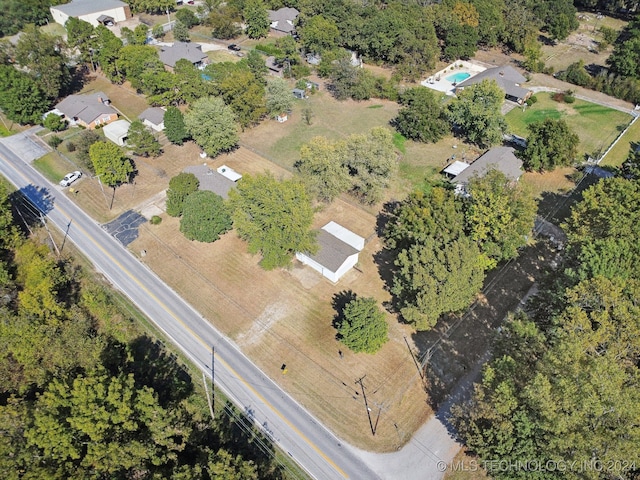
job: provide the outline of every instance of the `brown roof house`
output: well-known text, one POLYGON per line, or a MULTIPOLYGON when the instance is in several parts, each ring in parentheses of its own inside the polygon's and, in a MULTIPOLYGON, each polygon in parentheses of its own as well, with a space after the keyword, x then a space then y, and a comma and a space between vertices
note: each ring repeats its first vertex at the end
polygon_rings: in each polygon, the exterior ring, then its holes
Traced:
POLYGON ((317 232, 316 238, 319 248, 316 254, 303 253, 301 252, 296 253, 296 258, 302 263, 309 266, 320 273, 334 283, 338 282, 342 276, 357 264, 359 252, 363 250, 365 242, 364 238, 361 237, 335 222, 331 221, 320 229, 317 232))
POLYGON ((178 60, 185 59, 189 61, 197 67, 200 68, 204 67, 208 62, 208 55, 202 51, 202 47, 198 44, 189 42, 180 42, 176 41, 172 46, 161 46, 159 54, 159 58, 170 71, 173 71, 178 60))
POLYGON ((295 21, 300 13, 297 9, 289 7, 285 7, 278 10, 268 10, 269 19, 271 23, 270 28, 275 32, 288 34, 292 34, 295 29, 295 21))
POLYGON ((514 155, 514 148, 501 146, 493 148, 485 153, 469 165, 463 162, 455 162, 444 170, 445 173, 451 174, 455 172, 455 176, 450 181, 456 186, 455 190, 457 194, 467 195, 466 186, 473 177, 482 177, 488 173, 491 169, 496 169, 500 171, 509 179, 516 182, 524 172, 522 171, 523 161, 514 155))
POLYGON ((118 113, 110 104, 108 97, 102 92, 97 92, 92 94, 74 95, 70 95, 56 105, 52 112, 57 114, 68 120, 71 125, 78 125, 83 126, 89 129, 93 129, 98 126, 107 124, 118 119, 118 113))
POLYGON ((456 89, 456 93, 468 86, 482 82, 484 80, 494 80, 505 93, 506 99, 522 104, 532 95, 532 91, 521 86, 526 82, 526 78, 511 66, 506 65, 487 69, 457 84, 456 89))

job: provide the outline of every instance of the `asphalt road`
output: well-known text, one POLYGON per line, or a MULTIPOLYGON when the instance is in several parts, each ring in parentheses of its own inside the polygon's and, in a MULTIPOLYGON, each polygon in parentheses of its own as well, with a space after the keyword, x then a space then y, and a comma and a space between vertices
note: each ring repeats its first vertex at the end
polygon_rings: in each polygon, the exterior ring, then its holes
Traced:
POLYGON ((235 404, 251 417, 257 426, 314 478, 322 480, 351 478, 373 480, 381 477, 364 463, 357 451, 344 444, 307 411, 274 383, 229 341, 151 271, 66 197, 58 186, 52 186, 42 175, 0 143, 0 172, 35 204, 43 210, 49 223, 68 235, 66 241, 72 241, 78 248, 115 287, 125 293, 138 308, 173 342, 216 383, 235 404))

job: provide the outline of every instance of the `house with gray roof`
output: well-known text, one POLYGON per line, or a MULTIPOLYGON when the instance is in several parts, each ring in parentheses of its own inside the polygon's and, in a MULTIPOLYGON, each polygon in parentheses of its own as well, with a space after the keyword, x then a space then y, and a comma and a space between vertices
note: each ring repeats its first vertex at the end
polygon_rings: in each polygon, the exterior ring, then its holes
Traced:
POLYGON ((296 257, 302 264, 307 265, 320 273, 334 283, 338 282, 342 276, 357 264, 359 253, 364 248, 365 240, 361 237, 335 222, 331 221, 316 232, 316 240, 319 247, 317 253, 313 254, 300 252, 296 253, 296 257))
POLYGON ((524 172, 522 171, 523 162, 515 155, 513 147, 506 147, 502 146, 493 148, 485 153, 465 168, 460 171, 455 177, 450 180, 456 187, 456 193, 465 194, 467 185, 472 178, 477 177, 482 177, 488 173, 491 169, 496 169, 500 171, 510 180, 517 181, 524 172))
POLYGON ((271 23, 270 28, 275 32, 291 34, 295 31, 295 21, 300 13, 297 9, 290 7, 285 7, 278 10, 268 10, 269 19, 271 23))
POLYGON ((199 182, 199 190, 205 190, 212 191, 226 200, 231 189, 236 188, 236 182, 243 176, 223 165, 216 170, 205 164, 186 167, 183 171, 187 173, 191 173, 195 175, 199 182))
POLYGON ((68 120, 71 125, 80 125, 92 130, 97 126, 107 124, 118 119, 118 112, 111 106, 107 95, 102 92, 97 92, 92 94, 70 95, 56 105, 52 112, 59 115, 68 120))
POLYGON ((149 127, 158 132, 163 131, 165 127, 164 124, 164 119, 165 109, 158 107, 150 107, 143 111, 138 117, 143 123, 145 125, 149 127))
POLYGON ((102 23, 108 25, 109 22, 113 24, 124 21, 132 17, 131 11, 128 4, 119 0, 72 0, 71 2, 50 7, 50 11, 55 22, 64 26, 68 19, 72 17, 85 21, 91 24, 95 27, 102 23))
POLYGON ((208 63, 208 55, 202 51, 202 47, 198 44, 189 42, 177 42, 170 46, 164 46, 160 47, 159 57, 160 59, 168 69, 172 71, 175 67, 176 62, 182 59, 186 59, 199 68, 202 67, 208 63))
POLYGON ((505 97, 509 100, 522 104, 532 95, 532 91, 521 86, 526 82, 526 78, 515 69, 509 65, 505 65, 487 69, 457 84, 455 89, 456 93, 464 88, 481 82, 484 80, 494 80, 505 93, 505 97))

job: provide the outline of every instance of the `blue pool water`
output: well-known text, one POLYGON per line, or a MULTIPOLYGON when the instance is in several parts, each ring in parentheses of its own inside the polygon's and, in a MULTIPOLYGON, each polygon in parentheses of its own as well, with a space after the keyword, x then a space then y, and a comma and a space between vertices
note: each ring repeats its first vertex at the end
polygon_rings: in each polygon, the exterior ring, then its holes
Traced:
POLYGON ((452 83, 459 83, 465 80, 471 76, 469 73, 465 72, 459 72, 452 75, 446 77, 446 80, 452 83))

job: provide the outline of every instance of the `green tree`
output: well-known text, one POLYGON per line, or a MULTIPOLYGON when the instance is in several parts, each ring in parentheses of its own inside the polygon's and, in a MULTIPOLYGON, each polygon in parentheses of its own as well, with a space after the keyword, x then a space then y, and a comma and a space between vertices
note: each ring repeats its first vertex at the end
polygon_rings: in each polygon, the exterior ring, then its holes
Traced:
POLYGON ((588 86, 592 83, 592 79, 585 67, 583 59, 577 62, 573 63, 568 66, 565 72, 560 75, 563 80, 579 86, 588 86))
POLYGON ((258 49, 253 49, 248 52, 247 58, 247 64, 249 69, 257 80, 262 80, 264 76, 268 73, 268 68, 265 62, 265 57, 258 49))
POLYGON ((161 147, 158 141, 152 132, 139 120, 136 120, 130 124, 127 139, 127 144, 131 149, 135 155, 147 157, 150 156, 155 157, 159 155, 161 151, 161 147))
POLYGON ((518 249, 524 246, 528 237, 532 231, 537 210, 536 202, 531 193, 522 187, 520 183, 513 182, 498 170, 492 169, 482 177, 475 177, 470 181, 468 189, 470 195, 467 200, 465 211, 466 222, 471 238, 476 241, 483 255, 487 257, 488 268, 493 268, 498 262, 511 259, 516 257, 518 249))
POLYGON ((177 11, 175 15, 177 20, 181 22, 185 26, 189 29, 199 24, 200 23, 197 15, 191 10, 187 8, 182 8, 177 11))
POLYGON ((245 176, 236 188, 229 192, 230 207, 235 228, 241 238, 248 242, 249 252, 253 254, 262 253, 261 266, 267 270, 285 266, 290 263, 292 257, 295 252, 315 252, 316 248, 314 236, 310 230, 313 218, 313 210, 307 193, 303 184, 295 180, 278 181, 272 175, 260 175, 256 176, 245 176))
POLYGON ((133 173, 134 168, 129 158, 127 158, 118 146, 110 142, 99 141, 92 144, 89 149, 89 155, 94 167, 96 175, 100 176, 101 182, 114 188, 119 184, 128 182, 131 174, 133 173))
POLYGON ((309 143, 303 145, 300 150, 300 160, 294 165, 300 173, 310 193, 314 195, 318 200, 329 203, 339 195, 347 191, 351 183, 348 169, 345 163, 346 147, 344 142, 332 142, 324 137, 313 137, 309 143))
POLYGON ((42 116, 49 106, 50 102, 35 80, 30 75, 19 71, 11 65, 0 65, 0 107, 8 118, 12 121, 22 124, 39 124, 42 120, 42 116))
POLYGON ((43 126, 48 129, 54 132, 62 131, 62 130, 66 129, 67 125, 66 121, 62 119, 59 115, 54 114, 50 114, 45 117, 43 122, 43 126))
POLYGON ((388 325, 386 321, 384 312, 380 310, 374 298, 357 298, 347 303, 343 311, 337 327, 338 333, 338 339, 342 343, 355 352, 376 353, 388 340, 388 325))
POLYGON ((482 82, 464 88, 449 105, 449 118, 455 129, 459 129, 469 142, 476 144, 482 147, 487 147, 499 143, 506 128, 506 124, 500 110, 504 100, 504 91, 492 80, 483 80, 482 82))
POLYGON ((198 190, 199 186, 199 182, 195 174, 182 172, 170 180, 167 192, 166 210, 169 215, 177 218, 183 214, 183 208, 185 199, 190 195, 198 190))
POLYGON ((78 467, 90 469, 93 474, 118 477, 126 473, 143 472, 152 465, 175 460, 178 453, 184 448, 183 435, 175 414, 159 405, 155 393, 148 387, 136 387, 133 375, 111 377, 103 373, 95 372, 85 376, 79 376, 69 383, 55 379, 38 398, 33 427, 26 432, 27 442, 37 448, 45 458, 55 459, 58 464, 70 474, 78 467))
POLYGON ((640 267, 636 261, 640 248, 635 240, 640 234, 640 216, 638 212, 640 205, 640 188, 637 181, 620 178, 604 179, 583 192, 583 199, 572 208, 570 216, 563 226, 568 238, 570 250, 574 252, 579 276, 583 278, 599 275, 612 279, 640 278, 640 267))
POLYGON ((506 8, 505 0, 470 0, 475 7, 478 14, 478 29, 479 43, 488 46, 496 46, 501 39, 504 38, 505 27, 505 19, 503 13, 506 8))
POLYGON ((26 242, 15 252, 18 269, 17 280, 23 286, 18 295, 20 310, 27 315, 50 321, 62 317, 65 311, 64 306, 59 297, 60 291, 64 286, 66 280, 63 272, 56 263, 55 259, 50 256, 48 249, 44 246, 38 246, 32 242, 26 242))
POLYGON ((231 229, 232 225, 232 221, 228 211, 221 197, 210 191, 197 191, 188 195, 184 200, 182 216, 180 222, 180 231, 190 240, 195 240, 208 243, 216 241, 223 234, 231 229))
POLYGON ((175 9, 175 0, 131 0, 129 3, 133 12, 142 12, 160 14, 164 14, 167 10, 171 10, 175 9))
POLYGON ((116 66, 120 74, 130 81, 133 88, 141 90, 143 86, 143 79, 144 75, 160 74, 165 71, 164 66, 158 55, 158 50, 152 46, 144 45, 128 45, 121 48, 118 58, 116 62, 116 66))
POLYGON ((82 130, 73 140, 73 145, 75 146, 76 158, 80 164, 81 167, 93 173, 95 173, 94 165, 89 154, 89 150, 92 145, 103 138, 100 134, 92 130, 82 130))
POLYGON ((381 200, 385 189, 389 184, 391 178, 395 172, 397 158, 391 132, 387 129, 382 127, 375 127, 366 134, 362 135, 358 134, 351 135, 347 140, 346 144, 345 165, 348 170, 352 180, 350 193, 358 198, 363 203, 372 204, 381 200))
MULTIPOLYGON (((95 43, 93 38, 95 33, 94 28, 90 23, 75 17, 69 17, 65 24, 65 28, 67 31, 67 42, 70 47, 76 47, 80 52, 82 62, 92 62, 92 49, 95 43)), ((91 68, 95 68, 93 64, 91 68)))
POLYGON ((39 87, 49 100, 53 100, 59 97, 68 86, 71 78, 67 63, 67 59, 64 54, 66 46, 60 37, 56 37, 45 33, 33 25, 29 25, 25 28, 16 45, 15 54, 16 62, 21 66, 26 68, 39 87))
POLYGON ((216 82, 216 86, 219 90, 225 103, 232 109, 238 122, 242 128, 257 124, 266 115, 266 111, 265 89, 261 81, 257 79, 245 65, 243 68, 233 71, 216 82))
POLYGON ((183 23, 178 20, 174 23, 173 30, 173 34, 176 41, 185 42, 190 42, 189 30, 187 26, 183 23))
POLYGON ((269 115, 274 118, 283 113, 289 112, 292 108, 294 103, 294 99, 287 81, 279 77, 275 77, 267 79, 266 94, 266 108, 269 115))
POLYGON ((174 107, 168 107, 164 115, 165 134, 171 143, 178 145, 182 145, 185 140, 189 138, 189 134, 186 130, 183 113, 178 108, 174 107))
POLYGON ((307 51, 322 54, 325 50, 335 48, 340 34, 337 26, 332 20, 327 18, 322 15, 315 15, 303 23, 297 30, 300 37, 300 41, 307 51))
POLYGON ((238 142, 238 132, 233 111, 224 102, 220 97, 206 97, 195 101, 184 117, 185 124, 187 131, 198 145, 210 156, 215 156, 222 152, 228 151, 234 148, 238 142))
POLYGON ((120 51, 123 47, 122 41, 117 37, 104 25, 98 25, 95 29, 95 43, 97 51, 94 57, 100 65, 101 69, 108 79, 114 82, 119 82, 123 79, 117 63, 120 56, 120 51))
POLYGON ((121 36, 126 39, 127 45, 145 45, 148 37, 149 32, 149 28, 146 24, 142 23, 135 27, 133 31, 127 27, 121 27, 121 36))
POLYGON ((403 107, 399 112, 393 123, 398 132, 407 138, 421 142, 430 143, 434 143, 438 141, 447 134, 450 130, 442 104, 430 90, 424 87, 416 87, 408 90, 400 96, 400 103, 403 107))
POLYGON ((330 78, 331 82, 332 93, 337 100, 345 100, 349 98, 356 100, 367 100, 375 93, 375 79, 369 71, 352 65, 349 58, 343 58, 333 65, 330 78))
POLYGON ((553 170, 557 167, 569 165, 575 161, 577 154, 577 148, 580 138, 574 133, 563 119, 554 119, 548 118, 531 124, 527 128, 529 132, 527 139, 527 146, 521 154, 525 168, 530 171, 538 171, 553 170))
POLYGON ((481 290, 484 277, 484 267, 477 244, 467 237, 462 237, 445 245, 440 244, 435 241, 425 245, 415 245, 399 253, 395 261, 396 270, 391 291, 395 296, 402 318, 419 330, 427 330, 432 328, 443 313, 460 311, 468 307, 476 294, 481 290))
POLYGON ((266 6, 262 0, 246 0, 244 3, 243 15, 246 26, 245 30, 249 38, 255 39, 265 37, 268 35, 270 27, 270 22, 266 6))

